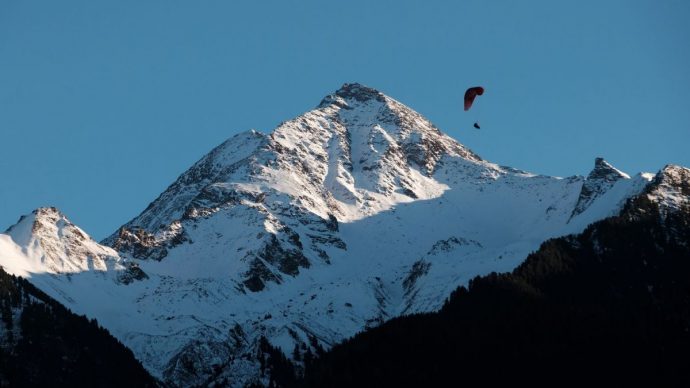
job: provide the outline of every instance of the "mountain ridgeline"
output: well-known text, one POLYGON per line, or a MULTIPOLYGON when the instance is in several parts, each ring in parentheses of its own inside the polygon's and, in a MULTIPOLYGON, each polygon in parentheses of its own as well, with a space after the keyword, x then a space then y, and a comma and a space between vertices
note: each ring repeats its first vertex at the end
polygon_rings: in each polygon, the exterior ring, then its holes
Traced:
POLYGON ((347 387, 354 386, 444 386, 467 385, 502 386, 513 384, 536 386, 690 386, 687 351, 690 347, 690 184, 690 170, 670 165, 661 172, 642 194, 629 200, 620 214, 592 224, 579 234, 548 240, 512 272, 478 277, 452 293, 440 311, 396 318, 333 347, 330 351, 318 358, 313 357, 289 368, 277 362, 272 382, 279 386, 347 387), (668 203, 669 194, 680 196, 681 201, 668 203))
MULTIPOLYGON (((149 373, 170 387, 264 385, 279 381, 284 385, 298 384, 329 385, 374 381, 382 384, 425 377, 441 383, 447 376, 433 369, 459 370, 453 360, 467 362, 466 375, 478 374, 490 360, 516 360, 533 341, 535 357, 553 363, 547 343, 556 335, 562 348, 601 341, 636 337, 643 329, 656 336, 655 324, 674 336, 678 334, 661 318, 674 311, 666 303, 681 303, 684 268, 676 261, 656 263, 669 255, 683 255, 683 237, 672 241, 670 233, 682 232, 687 208, 687 169, 669 165, 657 174, 641 173, 629 176, 599 157, 588 176, 550 177, 488 162, 445 133, 412 108, 374 89, 358 84, 345 84, 306 113, 284 122, 268 134, 253 130, 236 134, 202 157, 136 216, 98 243, 55 208, 39 208, 0 235, 0 265, 9 273, 20 276, 72 311, 96 320, 134 353, 149 373), (618 255, 628 233, 640 234, 629 242, 650 266, 625 268, 618 255), (614 320, 633 314, 637 307, 659 313, 640 313, 618 337, 609 336, 614 320), (614 303, 615 298, 628 299, 627 280, 646 285, 633 302, 614 303), (403 336, 431 354, 402 359, 410 345, 403 336), (371 371, 347 354, 367 353, 355 358, 371 361, 371 371), (603 295, 597 303, 583 304, 585 296, 603 295), (393 342, 367 347, 389 334, 393 342), (516 334, 523 341, 503 348, 516 334), (544 326, 557 327, 564 320, 563 330, 542 330, 544 326), (398 364, 399 377, 387 374, 398 364), (463 348, 481 355, 473 358, 463 348)), ((645 349, 664 339, 650 338, 645 349)))

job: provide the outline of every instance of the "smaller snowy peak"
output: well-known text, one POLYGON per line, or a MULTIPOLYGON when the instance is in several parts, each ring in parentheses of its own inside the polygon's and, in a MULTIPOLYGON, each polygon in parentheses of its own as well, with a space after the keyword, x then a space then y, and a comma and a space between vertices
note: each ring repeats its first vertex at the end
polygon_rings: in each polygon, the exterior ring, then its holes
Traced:
POLYGON ((582 187, 577 203, 571 215, 571 218, 583 212, 598 198, 604 194, 616 184, 620 179, 630 179, 630 176, 614 167, 601 157, 596 157, 594 168, 584 181, 582 187))
POLYGON ((88 237, 85 233, 75 226, 55 207, 44 207, 34 210, 31 214, 22 216, 16 224, 7 229, 6 234, 10 235, 18 245, 26 246, 32 239, 50 237, 63 237, 65 234, 72 238, 81 240, 88 237))
POLYGON ((595 160, 595 167, 590 173, 587 178, 588 181, 597 181, 614 182, 620 179, 628 179, 631 177, 629 175, 617 169, 601 157, 597 157, 595 160))
POLYGON ((47 207, 37 209, 28 215, 21 217, 18 223, 9 228, 1 237, 2 247, 0 251, 0 264, 13 274, 25 276, 35 273, 68 274, 89 271, 107 271, 115 269, 126 269, 121 263, 118 254, 112 249, 101 245, 96 242, 80 228, 75 225, 62 213, 54 207, 47 207))
POLYGON ((661 169, 656 175, 647 189, 647 197, 651 200, 659 204, 662 214, 666 214, 670 211, 690 211, 690 169, 676 165, 668 165, 661 169))

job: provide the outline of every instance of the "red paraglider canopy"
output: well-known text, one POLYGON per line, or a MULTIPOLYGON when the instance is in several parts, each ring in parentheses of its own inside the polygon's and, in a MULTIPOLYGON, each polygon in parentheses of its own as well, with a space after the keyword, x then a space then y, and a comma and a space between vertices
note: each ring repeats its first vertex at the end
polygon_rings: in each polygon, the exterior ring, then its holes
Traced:
POLYGON ((464 98, 464 110, 466 111, 470 109, 476 96, 478 95, 482 95, 484 92, 484 88, 480 86, 476 86, 478 87, 472 87, 468 89, 465 93, 464 98))

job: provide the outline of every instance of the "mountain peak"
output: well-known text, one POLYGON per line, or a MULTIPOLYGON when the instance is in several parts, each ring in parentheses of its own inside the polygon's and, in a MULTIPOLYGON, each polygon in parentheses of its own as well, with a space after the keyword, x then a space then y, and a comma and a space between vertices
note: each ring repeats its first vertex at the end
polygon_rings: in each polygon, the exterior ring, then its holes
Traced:
POLYGON ((596 157, 595 160, 595 165, 593 170, 592 170, 587 178, 589 180, 593 179, 598 180, 612 181, 616 181, 622 178, 627 179, 631 177, 629 175, 617 169, 609 163, 602 157, 596 157))
POLYGON ((393 208, 399 204, 440 197, 447 188, 445 177, 433 176, 448 163, 464 165, 469 171, 490 175, 493 168, 458 142, 443 133, 419 113, 374 89, 355 83, 344 85, 325 99, 321 106, 282 123, 267 136, 258 132, 243 132, 218 146, 183 174, 138 216, 102 242, 137 259, 163 260, 169 253, 198 241, 217 241, 219 246, 233 242, 230 232, 218 233, 194 229, 207 219, 247 218, 259 220, 251 249, 242 246, 242 263, 250 263, 249 279, 243 283, 252 291, 262 289, 266 279, 280 281, 282 275, 295 276, 298 267, 311 265, 301 256, 304 249, 318 252, 318 260, 328 260, 327 249, 345 247, 333 235, 332 222, 353 222, 393 208), (312 225, 309 234, 297 239, 294 231, 302 226, 290 225, 298 217, 300 225, 312 225), (283 261, 270 268, 274 263, 264 258, 269 250, 273 258, 280 250, 283 261))
POLYGON ((385 102, 386 96, 376 89, 357 83, 345 83, 338 90, 324 98, 319 105, 319 107, 324 107, 330 105, 335 105, 345 109, 350 108, 346 101, 354 101, 362 103, 374 100, 381 103, 385 102))
POLYGON ((5 233, 9 235, 20 245, 26 244, 34 235, 39 234, 48 227, 52 226, 56 227, 58 221, 63 220, 69 223, 64 215, 55 207, 40 207, 31 212, 30 214, 21 216, 17 223, 9 227, 5 233))
POLYGON ((616 184, 620 179, 630 179, 629 175, 617 169, 600 156, 595 159, 594 167, 587 177, 584 182, 576 205, 571 215, 571 218, 583 212, 598 198, 604 194, 616 184))
POLYGON ((385 95, 377 90, 357 83, 345 83, 340 89, 335 92, 335 94, 341 97, 348 99, 354 99, 358 101, 362 102, 373 99, 382 102, 385 97, 385 95))
POLYGON ((101 246, 80 228, 75 225, 60 211, 55 207, 42 207, 35 210, 30 214, 21 217, 17 223, 9 228, 6 233, 17 246, 25 248, 27 258, 27 263, 14 263, 29 273, 72 273, 93 270, 107 271, 119 260, 117 252, 107 247, 101 246))
POLYGON ((59 216, 64 217, 64 214, 57 208, 53 206, 49 207, 40 207, 34 210, 32 213, 37 215, 38 216, 50 217, 51 216, 59 216))
POLYGON ((31 213, 34 217, 33 232, 41 231, 40 230, 49 226, 61 224, 68 225, 73 225, 62 212, 58 208, 50 206, 52 207, 41 207, 36 209, 31 213))
POLYGON ((687 184, 690 180, 690 169, 682 166, 671 164, 667 164, 657 175, 657 180, 665 180, 675 184, 687 184))
POLYGON ((652 199, 660 205, 662 209, 662 214, 666 214, 669 210, 676 211, 688 206, 690 206, 690 169, 685 167, 669 164, 659 171, 654 178, 651 185, 648 186, 647 191, 648 198, 652 199))

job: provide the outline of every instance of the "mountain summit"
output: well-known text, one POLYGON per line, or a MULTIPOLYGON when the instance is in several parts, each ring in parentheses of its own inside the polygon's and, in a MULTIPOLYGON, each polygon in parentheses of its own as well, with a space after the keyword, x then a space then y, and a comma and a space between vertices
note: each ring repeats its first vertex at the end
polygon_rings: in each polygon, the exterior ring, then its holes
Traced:
MULTIPOLYGON (((267 281, 280 283, 283 277, 297 275, 300 268, 313 264, 304 249, 311 250, 320 262, 329 262, 329 248, 344 249, 346 245, 335 233, 338 222, 351 222, 391 209, 397 204, 439 197, 449 186, 433 178, 434 172, 443 165, 443 159, 480 163, 481 159, 456 141, 441 132, 427 120, 413 110, 373 89, 357 84, 347 84, 333 94, 323 99, 319 107, 281 125, 269 135, 251 131, 236 135, 212 151, 183 174, 141 214, 103 242, 136 258, 162 260, 177 246, 199 240, 224 248, 242 240, 242 261, 248 263, 244 284, 251 291, 262 290, 267 281), (228 228, 234 232, 198 231, 197 221, 222 215, 231 219, 245 219, 249 214, 256 222, 251 244, 247 246, 248 237, 238 237, 239 228, 228 228), (309 231, 302 234, 295 231, 309 224, 309 231)), ((497 167, 486 164, 487 169, 501 171, 497 167)), ((223 256, 219 251, 211 257, 223 256)))
POLYGON ((573 210, 572 217, 576 216, 586 210, 597 198, 605 193, 621 179, 631 179, 628 175, 615 168, 601 157, 595 158, 595 166, 588 176, 582 187, 577 204, 573 210))
MULTIPOLYGON (((266 380, 261 371, 262 338, 296 358, 336 344, 355 333, 401 315, 438 310, 453 290, 477 276, 494 271, 511 271, 547 238, 578 232, 591 222, 618 213, 628 198, 640 194, 653 176, 646 173, 627 178, 601 159, 588 177, 557 178, 534 174, 485 161, 410 108, 373 88, 347 83, 312 110, 281 124, 269 134, 253 131, 237 134, 201 158, 138 215, 100 243, 116 263, 130 263, 98 269, 78 267, 80 272, 68 275, 58 272, 47 279, 33 276, 39 287, 74 310, 97 319, 133 351, 151 373, 172 385, 187 386, 226 382, 234 386, 266 380), (131 271, 128 281, 115 281, 123 271, 131 271)), ((10 261, 0 248, 0 265, 18 261, 27 247, 13 242, 17 254, 10 261)))
POLYGON ((41 272, 52 274, 61 274, 78 273, 91 270, 98 271, 105 271, 117 267, 122 267, 117 252, 108 247, 100 245, 93 240, 81 229, 69 221, 66 216, 54 207, 37 209, 27 216, 21 217, 19 221, 5 232, 5 238, 6 244, 14 244, 23 248, 24 254, 32 260, 16 260, 14 272, 36 273, 41 272))

